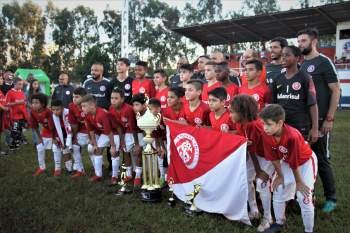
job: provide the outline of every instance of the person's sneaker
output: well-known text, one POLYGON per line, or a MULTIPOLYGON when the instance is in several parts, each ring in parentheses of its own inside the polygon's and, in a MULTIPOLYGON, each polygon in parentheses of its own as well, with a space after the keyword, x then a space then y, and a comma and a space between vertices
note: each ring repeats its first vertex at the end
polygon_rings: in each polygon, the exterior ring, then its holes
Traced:
POLYGON ((0 151, 0 155, 3 156, 9 155, 8 154, 8 152, 6 151, 0 151))
POLYGON ((249 212, 249 214, 248 215, 250 220, 256 220, 260 218, 260 213, 258 212, 249 212))
POLYGON ((91 182, 101 182, 102 181, 102 177, 94 175, 95 176, 93 176, 88 180, 91 182))
POLYGON ((61 170, 59 169, 57 169, 55 170, 53 175, 55 176, 53 177, 57 177, 61 175, 61 170))
POLYGON ((275 223, 273 224, 269 227, 269 228, 262 232, 265 233, 277 233, 282 231, 283 227, 283 225, 275 223))
POLYGON ((39 176, 39 175, 44 173, 45 171, 45 169, 38 168, 33 174, 32 176, 34 177, 39 176))
POLYGON ((265 218, 263 218, 260 224, 257 229, 258 232, 263 232, 267 229, 270 228, 271 223, 272 225, 272 220, 269 220, 265 218))
POLYGON ((109 184, 113 185, 117 185, 118 183, 118 178, 116 177, 112 177, 111 179, 111 183, 109 184))
POLYGON ((78 178, 83 176, 86 174, 83 172, 78 171, 70 177, 73 179, 78 178))
POLYGON ((325 213, 329 213, 335 210, 337 204, 335 204, 337 203, 331 200, 327 200, 324 205, 322 209, 323 212, 325 213))
POLYGON ((134 181, 134 187, 140 187, 141 185, 141 178, 139 177, 137 178, 135 178, 134 181))

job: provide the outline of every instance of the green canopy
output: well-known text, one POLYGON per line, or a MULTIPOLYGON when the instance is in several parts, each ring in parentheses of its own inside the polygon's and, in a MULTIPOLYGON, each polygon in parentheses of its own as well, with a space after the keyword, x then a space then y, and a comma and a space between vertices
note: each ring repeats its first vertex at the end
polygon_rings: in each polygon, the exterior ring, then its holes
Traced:
POLYGON ((26 80, 29 74, 31 74, 35 77, 34 78, 38 80, 40 85, 41 90, 47 95, 51 95, 50 80, 49 78, 43 70, 39 69, 30 69, 18 68, 14 74, 24 80, 26 80))

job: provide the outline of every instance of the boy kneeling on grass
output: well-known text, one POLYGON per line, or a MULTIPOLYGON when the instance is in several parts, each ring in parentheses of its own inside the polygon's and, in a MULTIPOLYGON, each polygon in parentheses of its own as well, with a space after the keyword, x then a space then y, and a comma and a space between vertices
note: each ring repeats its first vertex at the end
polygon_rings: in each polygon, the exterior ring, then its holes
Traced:
POLYGON ((263 109, 259 115, 262 119, 264 124, 264 133, 262 137, 264 148, 264 153, 267 160, 271 160, 275 168, 277 174, 274 178, 272 185, 273 189, 273 205, 276 221, 277 222, 264 232, 280 232, 286 220, 285 213, 286 201, 293 199, 296 193, 298 202, 301 209, 305 232, 313 232, 314 222, 314 208, 312 195, 317 174, 317 158, 304 138, 298 130, 284 123, 285 119, 285 113, 282 107, 276 104, 271 104, 263 109))

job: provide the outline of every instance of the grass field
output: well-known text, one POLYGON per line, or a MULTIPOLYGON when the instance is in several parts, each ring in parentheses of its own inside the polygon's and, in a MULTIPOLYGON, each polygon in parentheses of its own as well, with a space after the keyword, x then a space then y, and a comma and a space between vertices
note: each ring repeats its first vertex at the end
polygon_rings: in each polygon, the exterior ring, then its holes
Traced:
MULTIPOLYGON (((35 150, 32 145, 27 145, 21 150, 0 159, 0 233, 29 232, 121 232, 179 232, 183 233, 198 232, 256 232, 254 228, 230 221, 219 215, 204 214, 194 218, 188 217, 182 212, 182 205, 178 204, 174 209, 167 206, 165 197, 161 203, 155 204, 142 204, 137 194, 119 197, 112 194, 115 189, 108 186, 110 179, 105 179, 104 183, 94 184, 89 183, 87 177, 73 181, 66 175, 56 178, 52 177, 53 163, 52 154, 48 153, 46 159, 48 167, 46 175, 34 178, 31 176, 37 165, 35 150)), ((331 147, 333 166, 337 183, 338 199, 338 208, 331 214, 323 214, 320 209, 324 200, 321 185, 318 179, 316 187, 316 201, 317 207, 316 211, 315 232, 350 232, 350 202, 349 196, 350 192, 350 171, 349 167, 350 161, 350 111, 337 112, 331 147)), ((286 228, 286 232, 304 232, 301 217, 294 211, 288 211, 286 228)), ((90 165, 90 161, 85 157, 85 163, 90 165)), ((91 172, 91 167, 87 167, 88 173, 91 172)))

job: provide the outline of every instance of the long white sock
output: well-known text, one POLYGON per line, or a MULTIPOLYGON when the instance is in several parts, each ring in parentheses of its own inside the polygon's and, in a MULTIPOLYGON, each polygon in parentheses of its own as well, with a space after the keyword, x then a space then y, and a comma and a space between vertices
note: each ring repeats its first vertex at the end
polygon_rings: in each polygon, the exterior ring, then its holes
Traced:
MULTIPOLYGON (((265 190, 261 192, 259 192, 261 201, 262 203, 264 214, 264 218, 268 220, 272 220, 271 211, 271 192, 269 190, 265 190)), ((269 189, 268 187, 267 189, 269 189)))
POLYGON ((133 170, 134 171, 136 172, 136 166, 137 168, 136 164, 137 158, 135 157, 137 157, 134 153, 132 150, 130 154, 131 162, 133 170))
POLYGON ((163 178, 165 178, 165 170, 163 165, 163 161, 164 159, 159 156, 157 156, 158 160, 158 164, 160 173, 160 177, 163 178))
POLYGON ((304 199, 305 198, 301 193, 297 192, 297 198, 299 205, 301 209, 302 218, 305 230, 305 232, 313 232, 314 224, 314 206, 312 202, 312 196, 311 194, 308 198, 309 201, 305 202, 304 199))
POLYGON ((80 148, 81 147, 77 145, 73 145, 73 156, 74 162, 73 169, 75 164, 76 165, 76 169, 74 169, 80 172, 83 172, 84 170, 84 169, 81 156, 80 148))
POLYGON ((65 166, 68 172, 71 172, 73 170, 72 166, 73 164, 72 159, 68 159, 70 160, 65 161, 65 166))
POLYGON ((130 166, 126 167, 126 175, 127 177, 131 177, 132 175, 132 168, 133 167, 130 166))
POLYGON ((252 182, 248 182, 248 201, 250 209, 250 212, 259 212, 257 205, 256 198, 254 183, 252 182))
POLYGON ((119 163, 120 159, 119 156, 117 157, 111 157, 112 163, 112 177, 118 177, 119 171, 119 163))
POLYGON ((95 171, 95 175, 101 177, 102 177, 102 169, 103 159, 102 155, 95 155, 94 157, 95 171))
POLYGON ((53 151, 54 156, 55 168, 55 170, 60 170, 61 168, 61 163, 62 153, 59 151, 55 151, 54 153, 53 151))
POLYGON ((37 154, 38 162, 40 169, 46 169, 45 158, 45 149, 43 145, 41 144, 39 144, 35 147, 37 147, 37 154))
POLYGON ((93 167, 95 168, 95 155, 89 155, 91 162, 93 167))
POLYGON ((135 178, 141 178, 142 171, 142 167, 140 167, 136 166, 135 173, 135 178))
POLYGON ((273 205, 275 217, 276 219, 276 223, 279 224, 283 225, 285 221, 285 212, 286 204, 285 202, 273 201, 273 205))

